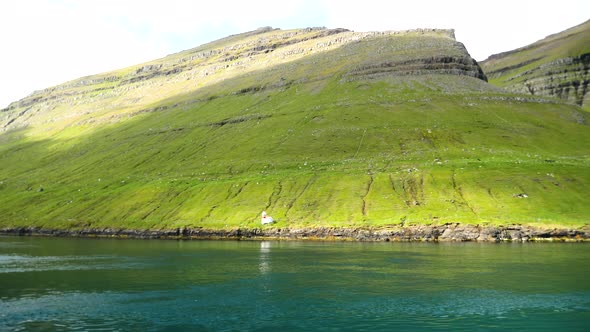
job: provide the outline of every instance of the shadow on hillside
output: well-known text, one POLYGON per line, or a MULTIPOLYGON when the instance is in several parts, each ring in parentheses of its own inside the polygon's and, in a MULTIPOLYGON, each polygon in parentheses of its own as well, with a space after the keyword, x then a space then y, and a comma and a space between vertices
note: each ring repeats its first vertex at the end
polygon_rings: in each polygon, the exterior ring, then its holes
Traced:
MULTIPOLYGON (((370 41, 362 41, 356 43, 346 44, 335 49, 249 73, 205 87, 181 93, 147 106, 130 119, 122 119, 119 123, 102 125, 90 134, 76 138, 76 143, 66 148, 59 148, 60 142, 51 140, 35 141, 20 139, 27 137, 27 129, 20 129, 16 132, 7 132, 0 134, 0 142, 10 141, 13 146, 4 152, 18 159, 18 153, 25 153, 31 164, 42 169, 52 160, 62 160, 85 156, 90 152, 95 153, 114 151, 126 144, 127 136, 145 135, 146 145, 154 135, 182 135, 182 131, 192 127, 207 127, 207 135, 205 141, 211 139, 219 133, 218 129, 227 126, 249 121, 264 121, 274 114, 258 114, 256 107, 257 103, 265 102, 279 94, 295 90, 305 90, 308 95, 318 93, 327 85, 348 80, 358 80, 360 86, 367 81, 376 81, 387 80, 388 75, 406 75, 402 73, 391 74, 392 58, 379 57, 374 54, 367 56, 367 52, 377 51, 377 47, 370 41), (256 100, 244 105, 230 105, 234 112, 199 112, 202 108, 211 103, 219 102, 220 107, 224 106, 222 99, 229 96, 238 97, 252 96, 256 100), (172 119, 182 112, 186 113, 180 118, 189 121, 180 126, 172 119), (371 71, 365 78, 350 74, 359 71, 371 71), (385 72, 380 76, 379 71, 385 72)), ((122 158, 121 162, 128 162, 120 155, 114 156, 108 152, 105 157, 110 158, 122 158)), ((433 54, 416 54, 417 58, 428 58, 433 54)), ((442 68, 427 66, 427 70, 436 72, 442 68)), ((334 98, 346 100, 346 96, 335 95, 334 98)), ((306 104, 314 104, 305 97, 302 97, 306 104)))

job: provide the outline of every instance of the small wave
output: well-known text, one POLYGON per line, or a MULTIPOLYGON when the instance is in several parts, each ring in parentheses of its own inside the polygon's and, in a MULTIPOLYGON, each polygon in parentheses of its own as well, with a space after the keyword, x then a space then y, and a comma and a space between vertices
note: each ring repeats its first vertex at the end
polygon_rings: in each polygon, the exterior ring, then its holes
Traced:
POLYGON ((40 256, 18 255, 0 255, 0 273, 38 272, 45 271, 54 271, 85 270, 106 269, 115 268, 119 269, 124 268, 136 268, 146 265, 141 262, 124 257, 104 255, 88 256, 40 256))
POLYGON ((590 293, 526 294, 488 290, 477 290, 473 291, 463 290, 462 291, 433 294, 427 298, 423 296, 404 298, 375 299, 359 305, 364 310, 370 310, 376 315, 399 314, 416 314, 435 317, 484 316, 502 317, 514 312, 533 311, 569 311, 590 310, 590 293))
POLYGON ((8 242, 0 241, 0 249, 12 249, 19 248, 17 249, 26 248, 31 248, 38 247, 27 243, 21 242, 8 242))

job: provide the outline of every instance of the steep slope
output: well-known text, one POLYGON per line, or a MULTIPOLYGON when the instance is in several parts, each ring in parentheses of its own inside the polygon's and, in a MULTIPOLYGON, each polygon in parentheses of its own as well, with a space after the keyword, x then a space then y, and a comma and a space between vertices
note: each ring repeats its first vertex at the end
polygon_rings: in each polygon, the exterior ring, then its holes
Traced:
POLYGON ((0 159, 0 222, 1 227, 174 229, 258 227, 260 211, 266 210, 279 222, 272 227, 289 228, 324 226, 352 227, 409 224, 477 223, 585 226, 590 215, 588 200, 590 140, 586 113, 577 107, 546 99, 509 94, 487 83, 480 68, 449 30, 420 30, 401 32, 357 33, 344 30, 312 29, 282 31, 268 28, 230 37, 139 66, 81 79, 41 91, 11 105, 1 112, 0 159))
POLYGON ((582 24, 557 34, 549 36, 528 46, 513 51, 492 55, 480 64, 492 83, 518 93, 525 93, 533 95, 554 96, 578 105, 587 107, 590 103, 589 85, 590 79, 590 20, 582 24))

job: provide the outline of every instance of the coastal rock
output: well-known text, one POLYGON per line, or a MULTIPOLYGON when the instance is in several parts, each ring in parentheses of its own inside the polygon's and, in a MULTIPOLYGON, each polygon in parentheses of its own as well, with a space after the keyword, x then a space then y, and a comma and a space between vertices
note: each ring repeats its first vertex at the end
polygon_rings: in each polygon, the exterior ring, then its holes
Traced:
POLYGON ((479 235, 476 239, 477 241, 490 242, 495 242, 500 241, 500 231, 498 228, 488 227, 482 227, 480 230, 479 235))
POLYGON ((453 242, 476 241, 488 242, 511 241, 521 242, 540 241, 590 241, 590 230, 586 228, 574 229, 545 229, 519 225, 503 226, 486 226, 454 223, 435 226, 426 225, 410 226, 398 226, 379 228, 344 228, 326 227, 304 228, 241 228, 229 230, 210 230, 199 228, 191 229, 187 228, 166 230, 134 230, 106 228, 102 229, 88 228, 76 230, 63 230, 32 227, 6 228, 0 230, 0 234, 27 236, 104 237, 121 238, 160 239, 204 239, 261 240, 267 239, 282 240, 324 240, 337 241, 341 240, 356 241, 432 241, 453 242))
POLYGON ((473 225, 449 224, 443 232, 438 239, 442 241, 468 241, 475 240, 480 238, 480 233, 479 226, 473 225))

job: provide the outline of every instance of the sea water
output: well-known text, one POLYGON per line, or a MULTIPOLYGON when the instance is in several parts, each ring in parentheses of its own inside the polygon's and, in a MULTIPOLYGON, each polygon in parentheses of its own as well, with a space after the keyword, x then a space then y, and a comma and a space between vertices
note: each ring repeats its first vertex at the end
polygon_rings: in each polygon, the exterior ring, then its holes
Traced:
POLYGON ((137 240, 50 238, 28 237, 0 237, 0 331, 6 331, 130 331, 196 331, 345 331, 478 330, 587 330, 590 325, 590 244, 570 243, 376 243, 137 240))

